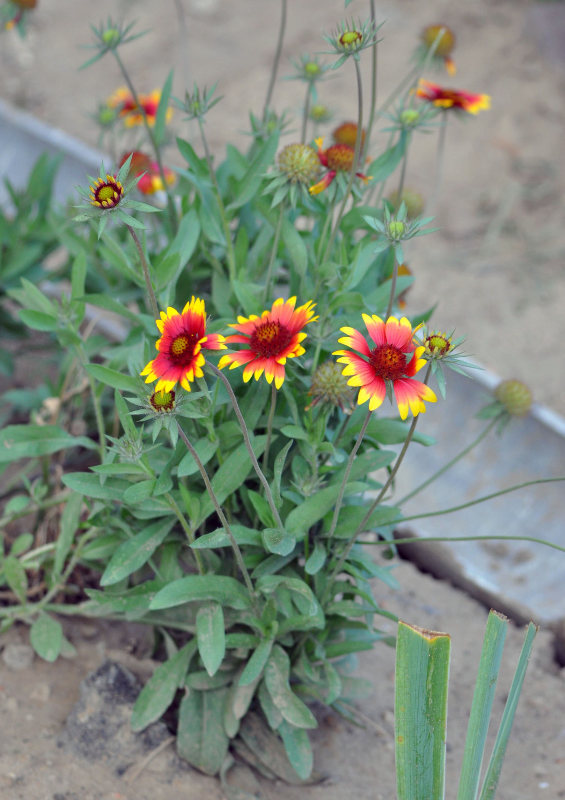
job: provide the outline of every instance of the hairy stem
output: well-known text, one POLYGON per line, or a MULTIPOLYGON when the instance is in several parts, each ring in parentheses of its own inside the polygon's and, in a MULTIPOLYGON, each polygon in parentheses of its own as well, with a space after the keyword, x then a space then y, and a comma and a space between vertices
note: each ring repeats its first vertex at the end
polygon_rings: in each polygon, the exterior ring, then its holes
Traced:
POLYGON ((146 132, 154 152, 162 185, 167 197, 167 205, 168 213, 172 230, 176 233, 178 226, 177 216, 173 201, 164 172, 160 150, 144 109, 140 103, 138 95, 127 70, 118 52, 117 48, 112 48, 111 52, 114 56, 124 79, 131 94, 138 111, 141 115, 146 132))
POLYGON ((263 301, 265 302, 270 292, 270 287, 273 267, 275 262, 281 233, 284 214, 284 202, 281 202, 279 210, 279 214, 276 226, 274 239, 268 266, 267 271, 264 291, 263 294, 263 301))
POLYGON ((226 215, 225 208, 214 168, 212 159, 205 134, 202 119, 198 116, 198 123, 201 139, 210 176, 213 186, 220 213, 221 221, 226 241, 226 253, 229 275, 231 281, 235 280, 236 276, 236 268, 235 253, 232 240, 232 236, 226 215))
POLYGON ((287 10, 287 0, 281 0, 281 15, 277 43, 266 97, 263 112, 263 120, 266 120, 270 106, 275 83, 279 65, 286 26, 287 10))
POLYGON ((274 382, 271 385, 271 401, 269 415, 267 425, 267 441, 266 443, 262 461, 262 467, 264 471, 268 468, 268 460, 272 435, 272 429, 277 399, 277 391, 274 382))
POLYGON ((258 462, 253 450, 248 430, 237 400, 230 383, 219 369, 209 362, 206 363, 209 368, 223 383, 228 393, 242 432, 244 442, 254 469, 265 491, 265 495, 277 526, 282 531, 284 531, 284 527, 274 500, 270 486, 258 462))
POLYGON ((151 309, 154 316, 157 320, 159 317, 159 310, 150 275, 149 268, 140 240, 133 228, 129 225, 125 224, 134 242, 140 258, 147 291, 150 301, 151 309))
POLYGON ((397 502, 401 505, 419 493, 445 473, 459 461, 463 458, 483 440, 499 420, 498 416, 491 420, 490 424, 486 426, 476 439, 471 442, 471 443, 425 481, 419 485, 397 502))

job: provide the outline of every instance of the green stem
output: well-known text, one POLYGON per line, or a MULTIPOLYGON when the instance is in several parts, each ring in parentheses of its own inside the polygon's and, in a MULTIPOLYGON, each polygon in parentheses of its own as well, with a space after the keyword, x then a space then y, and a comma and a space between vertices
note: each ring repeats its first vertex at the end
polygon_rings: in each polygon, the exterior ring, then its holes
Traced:
POLYGON ((399 207, 402 200, 402 195, 404 188, 406 172, 408 155, 409 148, 410 142, 410 137, 408 133, 407 138, 405 150, 402 162, 401 171, 397 193, 397 202, 399 207))
MULTIPOLYGON (((190 545, 195 541, 194 533, 174 498, 170 493, 166 493, 165 498, 169 504, 187 537, 190 545)), ((192 550, 199 574, 204 575, 205 573, 205 568, 200 553, 196 550, 192 550)))
POLYGON ((153 315, 157 320, 159 317, 159 310, 150 275, 149 267, 140 241, 132 226, 125 224, 134 242, 140 258, 145 282, 148 295, 150 299, 150 303, 153 315))
POLYGON ((263 112, 263 120, 266 120, 271 101, 279 65, 286 26, 287 8, 287 0, 281 0, 281 15, 276 49, 274 58, 266 97, 263 112))
POLYGON ((126 68, 118 52, 117 48, 112 48, 111 52, 114 56, 138 110, 141 115, 145 129, 152 146, 155 156, 162 185, 167 197, 167 205, 170 222, 173 232, 176 233, 178 225, 177 216, 167 180, 164 171, 160 150, 149 122, 145 111, 139 100, 137 93, 126 68))
POLYGON ((236 276, 236 266, 235 253, 233 245, 231 232, 226 215, 225 208, 214 168, 212 159, 205 134, 202 119, 198 116, 198 124, 210 176, 213 186, 220 213, 222 225, 226 242, 226 255, 228 264, 229 276, 231 281, 235 280, 236 276))
POLYGON ((459 461, 463 458, 483 440, 499 420, 497 415, 490 423, 479 435, 479 436, 436 472, 397 502, 399 506, 403 504, 423 490, 446 472, 459 461))
MULTIPOLYGON (((101 407, 100 400, 97 395, 96 390, 96 383, 93 377, 85 370, 85 372, 90 390, 99 440, 99 452, 101 464, 104 460, 105 450, 105 439, 106 437, 104 423, 101 407)), ((89 361, 85 352, 83 342, 79 345, 76 345, 77 356, 83 369, 89 361)))
POLYGON ((386 523, 388 525, 394 525, 409 521, 426 518, 445 515, 474 506, 495 498, 518 490, 533 485, 565 481, 565 476, 562 477, 539 479, 524 482, 493 493, 488 494, 462 504, 445 509, 398 518, 386 523))
POLYGON ((272 435, 272 428, 275 411, 277 400, 277 391, 274 382, 271 385, 271 401, 269 415, 267 425, 267 440, 264 452, 263 454, 262 467, 264 471, 268 468, 268 460, 272 435))
MULTIPOLYGON (((241 551, 229 524, 219 503, 205 468, 196 451, 181 426, 177 421, 178 431, 180 436, 196 463, 218 516, 223 527, 230 540, 231 545, 238 565, 251 598, 254 605, 256 604, 256 597, 252 582, 248 571, 245 565, 241 551)), ((198 550, 194 548, 193 552, 199 556, 198 550)))
MULTIPOLYGON (((359 535, 364 529, 373 512, 379 504, 391 485, 403 460, 414 433, 419 416, 414 416, 405 441, 386 482, 359 525, 353 534, 349 539, 327 583, 327 589, 330 589, 335 579, 340 572, 349 554, 359 535)), ((327 596, 326 590, 325 596, 327 596)))
MULTIPOLYGON (((376 38, 372 48, 371 73, 371 97, 367 128, 365 140, 364 153, 370 150, 370 141, 375 118, 377 98, 377 73, 378 51, 378 41, 376 38)), ((370 0, 370 15, 372 27, 375 32, 377 28, 376 21, 375 0, 370 0)))
POLYGON ((356 74, 358 106, 357 133, 354 152, 353 162, 344 196, 335 221, 330 238, 322 259, 323 264, 326 259, 331 253, 333 246, 349 197, 359 165, 361 149, 363 117, 363 107, 362 80, 359 62, 354 60, 356 74))
POLYGON ((270 292, 270 288, 272 272, 278 249, 282 227, 284 212, 284 203, 281 201, 279 212, 279 214, 276 226, 274 239, 269 262, 267 270, 265 286, 263 294, 263 302, 265 302, 270 292))
POLYGON ((338 493, 331 525, 327 535, 328 540, 333 537, 337 524, 342 505, 344 493, 354 460, 364 437, 373 412, 369 410, 349 456, 343 477, 338 493))
POLYGON ((239 406, 237 399, 228 380, 219 369, 209 362, 206 363, 209 368, 223 383, 228 393, 242 432, 244 442, 254 469, 264 489, 266 498, 278 528, 284 532, 284 527, 274 500, 270 486, 258 462, 252 447, 247 427, 239 406))
POLYGON ((307 83, 306 93, 304 102, 302 118, 301 143, 304 144, 306 143, 306 137, 311 95, 312 91, 312 87, 310 83, 307 83))
MULTIPOLYGON (((398 545, 436 541, 445 542, 484 541, 525 541, 540 544, 565 553, 565 547, 556 544, 550 541, 528 536, 498 535, 477 535, 473 536, 431 536, 419 537, 395 538, 392 542, 385 539, 366 541, 359 540, 358 544, 367 545, 390 546, 391 544, 398 545)), ((405 520, 397 520, 400 522, 405 520)))
POLYGON ((444 161, 446 135, 448 115, 446 109, 442 113, 442 120, 439 131, 437 152, 436 161, 436 168, 432 198, 430 205, 430 214, 434 214, 439 197, 439 193, 442 181, 444 161))
POLYGON ((391 283, 391 287, 389 299, 385 316, 385 322, 387 321, 391 313, 394 302, 395 297, 397 280, 399 264, 398 266, 398 260, 395 252, 394 264, 391 283))

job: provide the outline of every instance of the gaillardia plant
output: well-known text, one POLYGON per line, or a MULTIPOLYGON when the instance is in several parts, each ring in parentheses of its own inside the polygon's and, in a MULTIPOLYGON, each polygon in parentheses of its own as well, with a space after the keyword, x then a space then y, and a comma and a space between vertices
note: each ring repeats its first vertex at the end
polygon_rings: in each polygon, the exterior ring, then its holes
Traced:
MULTIPOLYGON (((56 413, 48 424, 9 425, 3 439, 7 458, 32 460, 10 480, 27 499, 12 504, 3 520, 9 527, 25 513, 42 520, 47 508, 59 533, 45 541, 44 528, 15 545, 4 561, 9 604, 0 608, 2 629, 22 619, 31 624, 32 645, 51 661, 69 647, 55 613, 88 615, 151 625, 159 665, 134 704, 132 726, 140 732, 167 712, 180 756, 201 771, 225 778, 232 752, 257 765, 264 774, 299 782, 313 779, 314 756, 308 735, 321 704, 355 720, 357 702, 370 687, 355 674, 357 653, 391 641, 390 614, 377 603, 376 581, 394 587, 395 526, 403 520, 403 501, 395 497, 395 480, 408 448, 432 444, 423 427, 446 387, 444 370, 467 368, 456 338, 428 325, 433 310, 414 308, 406 291, 418 276, 418 236, 431 232, 404 188, 413 133, 419 129, 441 138, 450 109, 473 114, 489 105, 486 98, 418 82, 433 54, 416 63, 381 107, 376 103, 378 70, 372 68, 378 30, 374 20, 341 22, 327 38, 337 67, 350 75, 358 100, 355 118, 325 131, 329 113, 316 94, 327 69, 315 56, 294 63, 306 90, 296 126, 275 108, 276 78, 283 42, 285 13, 263 107, 252 112, 245 148, 228 143, 225 159, 211 150, 206 124, 220 98, 198 86, 175 100, 171 73, 160 91, 139 94, 121 53, 135 35, 112 20, 94 29, 93 62, 109 55, 125 83, 105 104, 104 139, 120 136, 113 164, 81 186, 81 214, 56 224, 66 255, 64 270, 43 273, 36 263, 10 290, 10 309, 18 304, 20 329, 35 328, 51 339, 60 370, 40 399, 57 387, 56 413), (370 74, 369 108, 363 100, 363 74, 370 74), (43 276, 58 288, 46 295, 39 287, 43 276), (168 152, 176 124, 178 153, 168 152), (185 139, 188 119, 196 137, 185 139)), ((499 390, 486 430, 526 408, 524 393, 508 386, 499 390)), ((446 40, 433 33, 429 50, 446 56, 446 40)))

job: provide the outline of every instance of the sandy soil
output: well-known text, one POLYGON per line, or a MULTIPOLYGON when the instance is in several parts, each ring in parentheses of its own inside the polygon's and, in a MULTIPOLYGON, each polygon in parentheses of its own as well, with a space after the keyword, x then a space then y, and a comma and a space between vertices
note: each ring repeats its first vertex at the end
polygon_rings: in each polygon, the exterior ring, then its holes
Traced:
MULTIPOLYGON (((385 96, 404 67, 423 24, 443 20, 458 33, 456 87, 492 94, 492 110, 470 120, 453 120, 448 134, 443 196, 436 211, 441 233, 414 242, 406 252, 417 279, 409 297, 409 314, 439 301, 434 319, 437 327, 467 335, 467 351, 503 377, 519 376, 533 386, 536 399, 565 414, 565 373, 557 347, 565 300, 563 207, 558 204, 565 188, 565 164, 559 161, 565 117, 565 71, 550 46, 557 27, 540 22, 548 7, 564 12, 563 4, 535 4, 521 0, 433 0, 378 3, 379 18, 386 21, 381 49, 381 96, 385 96)), ((171 65, 175 67, 175 93, 181 97, 185 85, 218 83, 224 99, 210 114, 208 130, 213 150, 221 156, 227 138, 244 147, 248 108, 260 109, 265 95, 279 3, 271 0, 181 0, 189 36, 180 41, 174 0, 100 0, 95 4, 65 0, 42 1, 25 42, 4 35, 0 40, 0 96, 95 146, 98 134, 88 116, 121 82, 115 65, 107 59, 78 74, 77 67, 89 56, 79 45, 89 41, 88 22, 97 23, 111 14, 138 19, 140 29, 151 29, 147 36, 128 45, 123 54, 139 89, 144 92, 162 84, 171 65)), ((159 753, 135 780, 131 772, 119 777, 114 763, 83 759, 58 742, 84 676, 110 655, 146 677, 151 666, 140 644, 130 630, 89 624, 68 626, 79 655, 51 666, 39 660, 14 671, 0 660, 0 796, 5 800, 164 800, 222 798, 218 782, 178 766, 171 747, 159 753)), ((375 723, 362 731, 330 715, 316 734, 316 769, 330 777, 326 784, 302 789, 259 782, 263 798, 338 800, 345 792, 361 800, 382 800, 394 797, 392 718, 393 652, 382 646, 360 658, 360 673, 374 681, 375 692, 363 710, 375 723)), ((550 635, 540 634, 515 725, 498 800, 554 800, 565 796, 565 683, 552 661, 550 635)), ((455 798, 454 779, 460 759, 486 612, 462 593, 403 564, 397 569, 402 592, 381 591, 381 603, 408 621, 453 633, 453 661, 450 712, 448 798, 455 798)), ((314 0, 291 4, 281 74, 290 72, 288 57, 324 49, 319 33, 330 29, 343 15, 343 0, 314 0)), ((418 135, 408 166, 407 185, 429 195, 434 177, 435 140, 418 135)), ((322 99, 337 109, 335 123, 355 115, 352 71, 343 70, 321 90, 322 99)), ((297 112, 297 85, 284 81, 276 88, 275 105, 297 112)), ((515 665, 521 638, 518 631, 510 631, 506 663, 515 665)), ((10 631, 0 646, 26 640, 26 631, 10 631)), ((501 699, 510 684, 510 666, 501 677, 501 699)), ((177 116, 174 130, 187 137, 192 133, 177 116)), ((366 6, 358 0, 347 11, 362 16, 366 6)), ((383 147, 386 135, 380 133, 375 146, 383 147)))
MULTIPOLYGON (((80 681, 108 657, 146 678, 153 665, 149 658, 137 659, 144 651, 143 638, 138 629, 88 623, 68 625, 67 632, 78 650, 78 656, 51 664, 39 661, 14 671, 0 661, 0 713, 2 721, 2 746, 0 752, 0 796, 5 800, 191 800, 222 800, 220 783, 180 764, 170 744, 140 770, 144 757, 131 761, 124 754, 80 756, 62 735, 67 716, 78 699, 80 681)), ((375 690, 363 704, 367 727, 359 729, 334 714, 322 717, 315 735, 315 769, 327 778, 323 784, 306 787, 272 784, 241 769, 229 779, 249 791, 260 792, 263 800, 341 800, 345 793, 360 800, 388 800, 395 796, 393 738, 393 696, 394 650, 382 645, 360 656, 358 674, 372 680, 375 690)), ((539 633, 510 741, 497 800, 556 800, 565 796, 565 670, 558 671, 553 662, 550 636, 539 633)), ((449 702, 447 799, 454 800, 468 717, 487 611, 448 584, 417 572, 411 564, 401 563, 396 573, 403 590, 395 593, 380 585, 376 595, 382 606, 410 622, 452 633, 452 663, 449 702)), ((495 720, 499 720, 521 645, 523 631, 510 627, 494 709, 495 720)), ((0 641, 4 646, 26 640, 22 631, 12 631, 0 641)))

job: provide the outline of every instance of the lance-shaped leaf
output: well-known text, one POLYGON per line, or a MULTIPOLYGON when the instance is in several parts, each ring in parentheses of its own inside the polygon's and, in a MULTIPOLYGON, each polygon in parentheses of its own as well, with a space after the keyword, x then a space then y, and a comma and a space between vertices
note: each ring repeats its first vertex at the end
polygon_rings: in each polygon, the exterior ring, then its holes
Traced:
POLYGON ((223 660, 225 653, 225 639, 224 616, 221 605, 213 602, 202 606, 197 612, 196 621, 196 630, 199 653, 206 670, 211 677, 216 673, 223 660))
POLYGON ((191 689, 180 703, 177 737, 177 750, 179 755, 195 767, 209 775, 218 774, 227 753, 229 740, 223 726, 223 710, 228 688, 202 691, 191 689))
POLYGON ((265 683, 274 704, 279 710, 285 720, 298 728, 317 728, 316 720, 309 708, 296 696, 289 685, 290 667, 290 661, 288 655, 279 645, 275 645, 265 667, 265 683))

